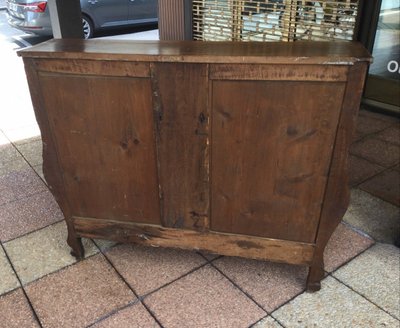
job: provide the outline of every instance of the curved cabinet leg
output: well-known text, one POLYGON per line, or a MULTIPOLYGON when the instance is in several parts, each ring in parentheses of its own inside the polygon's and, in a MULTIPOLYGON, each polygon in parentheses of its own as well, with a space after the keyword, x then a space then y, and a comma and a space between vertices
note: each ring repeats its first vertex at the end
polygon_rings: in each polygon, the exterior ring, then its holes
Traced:
POLYGON ((317 263, 315 263, 309 267, 309 271, 307 279, 306 287, 307 291, 311 292, 315 292, 321 289, 321 281, 324 277, 324 265, 323 260, 318 260, 320 261, 314 261, 317 263))
POLYGON ((75 257, 78 261, 84 258, 84 250, 81 238, 77 236, 77 235, 72 225, 72 224, 67 222, 68 230, 68 234, 67 241, 68 245, 72 248, 71 253, 71 255, 75 257))

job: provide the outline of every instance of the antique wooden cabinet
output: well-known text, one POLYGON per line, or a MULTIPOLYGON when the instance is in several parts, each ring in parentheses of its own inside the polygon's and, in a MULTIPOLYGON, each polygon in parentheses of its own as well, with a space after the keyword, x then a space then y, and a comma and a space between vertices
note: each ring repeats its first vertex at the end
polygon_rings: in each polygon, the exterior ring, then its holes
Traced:
POLYGON ((18 53, 23 56, 36 116, 41 129, 44 148, 44 175, 65 216, 69 231, 68 242, 77 258, 84 256, 80 237, 91 237, 152 245, 209 251, 227 255, 269 260, 309 266, 308 290, 318 290, 323 276, 323 251, 332 233, 346 211, 349 198, 346 175, 348 150, 352 137, 366 71, 370 56, 360 44, 349 42, 321 43, 316 42, 274 43, 138 42, 83 40, 52 40, 18 53))

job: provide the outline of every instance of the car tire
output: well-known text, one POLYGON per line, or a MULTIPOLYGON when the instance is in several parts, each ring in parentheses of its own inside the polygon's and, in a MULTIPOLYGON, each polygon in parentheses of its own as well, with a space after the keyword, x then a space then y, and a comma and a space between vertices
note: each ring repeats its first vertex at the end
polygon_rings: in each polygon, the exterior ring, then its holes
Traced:
POLYGON ((84 15, 82 17, 83 29, 84 35, 84 39, 88 39, 93 37, 93 24, 90 18, 84 15))

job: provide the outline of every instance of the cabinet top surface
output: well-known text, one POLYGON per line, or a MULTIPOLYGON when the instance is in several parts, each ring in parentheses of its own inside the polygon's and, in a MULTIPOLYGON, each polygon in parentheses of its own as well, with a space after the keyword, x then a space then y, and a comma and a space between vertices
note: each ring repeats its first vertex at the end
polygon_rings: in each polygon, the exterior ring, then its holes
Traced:
POLYGON ((18 54, 23 57, 65 59, 117 60, 128 61, 175 62, 210 63, 248 63, 267 64, 271 63, 280 64, 316 64, 349 65, 361 61, 371 61, 371 56, 362 45, 356 42, 345 41, 325 42, 311 42, 307 41, 287 42, 212 42, 190 41, 132 41, 64 39, 53 39, 41 44, 19 51, 18 54))

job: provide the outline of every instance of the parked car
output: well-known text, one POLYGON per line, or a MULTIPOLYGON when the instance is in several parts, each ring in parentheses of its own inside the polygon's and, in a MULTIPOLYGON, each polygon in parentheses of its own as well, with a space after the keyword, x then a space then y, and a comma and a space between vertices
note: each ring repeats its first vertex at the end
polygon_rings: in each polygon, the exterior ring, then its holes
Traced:
MULTIPOLYGON (((92 37, 95 30, 116 27, 121 27, 133 25, 141 25, 155 23, 158 21, 158 0, 80 0, 82 12, 84 36, 88 38, 92 37)), ((47 1, 27 0, 6 0, 6 4, 8 15, 8 24, 25 32, 43 35, 52 35, 49 10, 47 1)))

